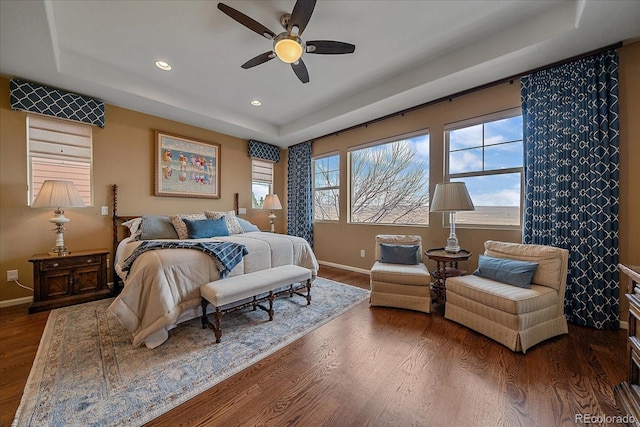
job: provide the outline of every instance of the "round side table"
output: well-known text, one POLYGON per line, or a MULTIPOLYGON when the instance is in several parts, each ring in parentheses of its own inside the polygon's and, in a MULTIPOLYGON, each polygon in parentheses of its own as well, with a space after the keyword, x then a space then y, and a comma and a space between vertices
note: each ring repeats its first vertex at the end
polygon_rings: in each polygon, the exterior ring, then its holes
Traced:
POLYGON ((445 283, 447 278, 464 275, 467 272, 458 268, 458 262, 463 261, 467 261, 471 256, 471 252, 463 249, 456 253, 447 252, 442 247, 425 251, 425 256, 432 260, 436 261, 437 266, 435 270, 430 273, 433 279, 432 288, 438 303, 443 304, 446 299, 446 290, 445 283))

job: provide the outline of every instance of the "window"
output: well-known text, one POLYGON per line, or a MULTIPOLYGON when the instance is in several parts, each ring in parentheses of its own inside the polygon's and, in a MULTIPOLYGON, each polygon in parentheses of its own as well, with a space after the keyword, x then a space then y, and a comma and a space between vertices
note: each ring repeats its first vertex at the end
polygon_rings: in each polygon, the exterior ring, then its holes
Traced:
POLYGON ((513 226, 521 226, 523 159, 523 138, 522 117, 519 109, 513 109, 452 126, 445 127, 445 139, 448 149, 447 173, 449 181, 460 181, 465 182, 476 210, 468 212, 457 212, 456 217, 456 225, 513 226))
POLYGON ((349 151, 351 188, 350 197, 350 223, 427 225, 429 218, 429 134, 423 130, 415 133, 389 139, 361 148, 355 148, 349 151))
POLYGON ((268 161, 252 159, 252 208, 261 209, 267 194, 272 194, 273 178, 273 163, 268 161))
POLYGON ((93 206, 92 177, 92 131, 91 126, 70 121, 33 115, 27 115, 27 123, 28 179, 29 185, 28 202, 29 206, 34 201, 45 180, 63 180, 72 181, 75 185, 87 206, 93 206))
POLYGON ((339 218, 339 196, 340 174, 340 158, 339 154, 335 154, 313 159, 313 192, 314 196, 313 215, 314 221, 337 221, 339 218))

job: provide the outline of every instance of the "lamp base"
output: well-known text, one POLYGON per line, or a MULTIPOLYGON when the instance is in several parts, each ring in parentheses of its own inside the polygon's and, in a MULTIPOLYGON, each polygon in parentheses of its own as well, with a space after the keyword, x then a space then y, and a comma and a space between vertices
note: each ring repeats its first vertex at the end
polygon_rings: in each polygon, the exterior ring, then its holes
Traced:
POLYGON ((450 236, 447 240, 447 245, 445 248, 445 252, 452 253, 456 253, 460 252, 461 248, 460 248, 458 240, 456 236, 450 236))

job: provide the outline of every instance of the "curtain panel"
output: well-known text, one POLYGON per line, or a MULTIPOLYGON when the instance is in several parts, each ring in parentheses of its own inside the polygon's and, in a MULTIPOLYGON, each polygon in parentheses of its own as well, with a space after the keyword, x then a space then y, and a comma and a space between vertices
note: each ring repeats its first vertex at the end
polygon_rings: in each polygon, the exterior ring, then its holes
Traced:
POLYGON ((289 147, 288 160, 287 224, 288 234, 301 237, 307 240, 313 248, 313 218, 312 213, 313 205, 311 160, 312 150, 312 142, 306 142, 289 147))
POLYGON ((619 197, 618 55, 616 51, 609 51, 536 73, 521 78, 521 93, 524 133, 525 202, 523 236, 524 243, 550 245, 568 249, 570 253, 565 303, 565 313, 569 321, 576 324, 604 329, 619 328, 618 223, 619 197))

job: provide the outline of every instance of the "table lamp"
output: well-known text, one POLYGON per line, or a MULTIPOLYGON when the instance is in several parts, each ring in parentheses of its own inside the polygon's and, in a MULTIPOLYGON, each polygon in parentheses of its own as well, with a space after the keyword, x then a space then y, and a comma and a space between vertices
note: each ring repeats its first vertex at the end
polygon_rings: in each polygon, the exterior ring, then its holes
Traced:
POLYGON ((269 210, 271 211, 269 216, 268 216, 270 220, 271 232, 275 232, 274 219, 275 221, 276 216, 272 210, 281 210, 282 206, 277 195, 275 194, 270 194, 266 196, 263 204, 262 209, 269 210))
POLYGON ((455 233, 455 215, 456 211, 465 211, 476 210, 466 188, 465 182, 449 182, 437 184, 430 206, 430 212, 450 212, 450 234, 444 251, 457 254, 460 250, 458 239, 455 233))
POLYGON ((68 223, 71 219, 64 217, 64 211, 60 208, 75 207, 84 207, 85 205, 82 198, 72 181, 45 180, 36 198, 33 202, 31 206, 36 208, 47 207, 55 207, 54 216, 48 220, 55 225, 56 239, 55 247, 49 254, 54 255, 63 256, 67 254, 67 249, 64 244, 64 239, 63 235, 64 229, 64 224, 68 223))

